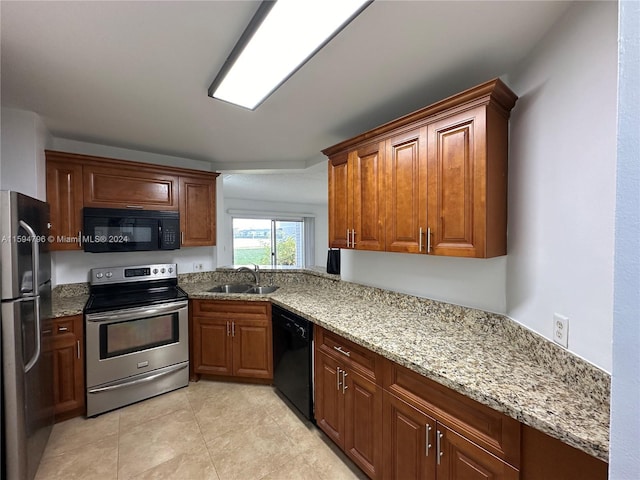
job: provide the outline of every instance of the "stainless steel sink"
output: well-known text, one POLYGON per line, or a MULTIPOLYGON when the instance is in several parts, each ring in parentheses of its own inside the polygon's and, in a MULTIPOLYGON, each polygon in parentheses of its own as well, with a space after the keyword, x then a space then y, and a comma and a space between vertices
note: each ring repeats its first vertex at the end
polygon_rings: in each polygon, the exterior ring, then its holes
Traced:
POLYGON ((254 287, 250 284, 224 284, 222 285, 217 285, 207 291, 215 293, 245 293, 254 287))
POLYGON ((215 293, 233 293, 256 294, 266 294, 271 293, 279 288, 278 286, 258 286, 250 284, 224 284, 215 286, 208 290, 208 292, 215 293))
POLYGON ((258 294, 266 294, 271 293, 278 289, 280 287, 276 286, 271 285, 273 286, 254 286, 247 292, 245 293, 258 294))

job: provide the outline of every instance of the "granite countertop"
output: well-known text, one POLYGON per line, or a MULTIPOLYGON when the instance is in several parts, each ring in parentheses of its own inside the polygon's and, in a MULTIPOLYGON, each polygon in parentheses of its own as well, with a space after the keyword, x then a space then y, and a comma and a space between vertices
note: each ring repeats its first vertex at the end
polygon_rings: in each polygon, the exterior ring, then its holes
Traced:
MULTIPOLYGON (((217 284, 248 280, 231 269, 219 269, 219 272, 206 272, 181 276, 180 285, 192 299, 229 299, 251 301, 271 301, 292 311, 317 324, 448 387, 604 461, 608 461, 609 441, 609 375, 503 316, 482 311, 340 281, 338 276, 312 270, 291 270, 286 274, 267 271, 261 274, 264 284, 277 284, 281 287, 269 295, 208 293, 208 289, 217 284)), ((81 314, 89 294, 78 283, 77 287, 54 292, 53 299, 54 316, 81 314)))
POLYGON ((567 359, 552 345, 549 351, 532 353, 518 331, 524 327, 514 327, 514 322, 502 316, 476 310, 383 291, 341 282, 329 282, 307 285, 303 283, 284 285, 270 295, 216 294, 206 292, 214 283, 204 281, 182 285, 191 298, 203 299, 270 300, 332 331, 448 387, 604 461, 608 461, 609 437, 609 386, 607 373, 592 372, 589 367, 566 367, 567 359), (558 363, 557 370, 540 361, 539 355, 555 357, 547 360, 558 363))

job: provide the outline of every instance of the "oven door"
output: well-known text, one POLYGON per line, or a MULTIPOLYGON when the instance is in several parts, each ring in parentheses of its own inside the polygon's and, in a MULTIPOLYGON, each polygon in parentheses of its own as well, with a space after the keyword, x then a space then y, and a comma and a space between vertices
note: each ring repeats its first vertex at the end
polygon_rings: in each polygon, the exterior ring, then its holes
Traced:
POLYGON ((188 361, 188 309, 186 300, 167 304, 101 313, 86 314, 86 376, 88 389, 107 383, 117 381, 126 381, 125 379, 188 361))

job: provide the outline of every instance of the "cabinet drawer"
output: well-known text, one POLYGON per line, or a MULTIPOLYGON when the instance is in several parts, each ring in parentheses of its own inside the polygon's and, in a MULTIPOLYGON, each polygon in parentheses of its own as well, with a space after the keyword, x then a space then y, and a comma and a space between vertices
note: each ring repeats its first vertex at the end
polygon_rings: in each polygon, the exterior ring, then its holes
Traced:
POLYGON ((520 466, 520 422, 479 403, 391 361, 385 360, 384 371, 384 388, 413 406, 427 413, 472 441, 517 468, 520 466))
POLYGON ((269 319, 270 313, 270 302, 252 302, 229 300, 224 301, 208 300, 192 300, 191 307, 193 315, 210 318, 227 318, 231 315, 237 319, 243 318, 246 319, 269 319))
POLYGON ((377 354, 338 335, 316 326, 315 337, 316 347, 344 365, 348 366, 374 381, 375 383, 380 384, 382 363, 381 358, 377 354))
MULTIPOLYGON (((52 335, 72 334, 76 334, 75 330, 76 322, 76 315, 71 317, 64 317, 53 319, 52 324, 52 335)), ((83 333, 79 332, 81 334, 83 333)))

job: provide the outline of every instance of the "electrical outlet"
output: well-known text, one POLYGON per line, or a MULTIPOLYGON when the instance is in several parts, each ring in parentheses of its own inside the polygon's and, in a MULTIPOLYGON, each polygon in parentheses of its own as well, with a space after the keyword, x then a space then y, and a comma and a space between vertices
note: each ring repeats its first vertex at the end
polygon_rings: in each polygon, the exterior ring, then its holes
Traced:
POLYGON ((553 340, 560 345, 568 349, 568 340, 569 318, 565 316, 560 314, 554 313, 553 322, 553 340))
POLYGON ((193 266, 193 271, 195 272, 202 271, 203 269, 203 264, 201 263, 194 263, 193 266))

